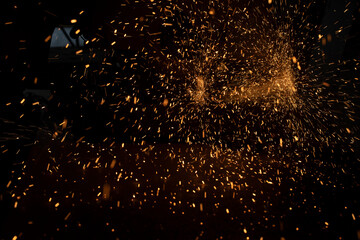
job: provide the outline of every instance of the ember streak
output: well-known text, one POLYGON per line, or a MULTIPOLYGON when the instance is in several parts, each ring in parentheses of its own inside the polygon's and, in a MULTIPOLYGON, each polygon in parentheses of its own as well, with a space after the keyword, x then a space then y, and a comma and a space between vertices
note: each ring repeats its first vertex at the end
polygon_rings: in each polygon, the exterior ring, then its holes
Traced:
MULTIPOLYGON (((6 204, 0 234, 5 239, 84 239, 356 239, 360 239, 359 176, 358 109, 359 57, 349 53, 345 32, 357 26, 359 5, 354 0, 344 3, 341 20, 331 18, 333 0, 312 2, 274 0, 270 1, 162 1, 145 0, 139 1, 104 2, 101 7, 93 3, 75 13, 65 13, 54 3, 37 4, 34 8, 46 15, 43 29, 60 24, 59 32, 66 33, 62 20, 70 27, 67 46, 54 48, 55 34, 46 34, 39 44, 50 47, 46 71, 50 77, 45 77, 33 66, 36 58, 29 49, 23 58, 31 63, 12 68, 25 90, 18 97, 2 97, 0 152, 8 170, 1 186, 6 190, 0 193, 0 200, 6 204), (326 6, 323 14, 313 15, 321 6, 326 6), (334 49, 342 49, 341 58, 333 59, 338 53, 334 49), (352 19, 352 25, 346 26, 346 19, 352 19)), ((6 28, 13 24, 22 26, 20 20, 1 22, 6 28)), ((6 62, 10 55, 5 55, 1 67, 8 70, 12 64, 6 62)), ((27 13, 22 4, 11 7, 27 13)))

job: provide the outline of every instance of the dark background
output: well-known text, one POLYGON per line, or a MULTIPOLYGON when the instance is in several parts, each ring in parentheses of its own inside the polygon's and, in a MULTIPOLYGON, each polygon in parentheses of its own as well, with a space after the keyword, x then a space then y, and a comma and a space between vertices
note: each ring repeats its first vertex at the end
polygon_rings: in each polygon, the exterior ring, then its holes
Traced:
MULTIPOLYGON (((121 1, 1 1, 0 6, 0 134, 1 155, 0 172, 1 178, 0 239, 11 239, 21 231, 24 239, 112 239, 120 236, 120 239, 158 238, 165 239, 195 239, 201 231, 194 225, 207 219, 209 224, 204 227, 206 240, 222 236, 226 239, 238 239, 243 233, 243 229, 232 222, 224 215, 209 211, 204 216, 196 217, 199 212, 190 212, 184 216, 179 215, 175 218, 167 216, 167 209, 161 205, 156 211, 149 206, 139 213, 129 206, 113 212, 107 208, 116 205, 116 197, 126 202, 128 198, 127 194, 117 193, 112 201, 99 204, 89 201, 85 204, 75 203, 81 206, 72 211, 74 228, 59 231, 55 228, 62 224, 67 213, 66 209, 55 212, 47 208, 41 195, 53 190, 52 186, 65 186, 58 189, 59 195, 68 193, 69 188, 84 193, 83 200, 92 194, 83 189, 97 187, 97 180, 101 182, 107 174, 109 178, 115 176, 101 170, 87 173, 87 178, 93 180, 77 185, 65 185, 68 179, 78 179, 81 170, 74 163, 60 167, 65 175, 67 180, 56 180, 56 177, 43 174, 39 169, 45 168, 48 158, 47 147, 58 148, 59 159, 65 159, 65 152, 70 154, 72 146, 57 145, 45 140, 48 133, 57 130, 54 123, 59 124, 66 118, 72 123, 73 143, 85 134, 92 142, 107 145, 101 141, 107 136, 113 137, 117 133, 102 127, 107 119, 113 116, 105 109, 99 109, 90 105, 85 111, 88 117, 82 120, 75 103, 79 98, 82 88, 69 92, 65 80, 88 63, 86 56, 79 57, 73 54, 65 55, 61 61, 54 63, 47 58, 51 55, 50 41, 44 41, 59 25, 69 25, 71 19, 78 18, 74 31, 79 28, 87 40, 96 37, 102 40, 92 46, 108 48, 113 40, 106 23, 115 16, 124 18, 148 11, 144 9, 121 9, 121 1), (13 201, 7 187, 9 180, 21 175, 23 162, 37 157, 42 160, 28 164, 36 180, 37 190, 24 205, 23 209, 13 209, 13 201), (52 97, 31 96, 44 104, 46 111, 39 109, 35 110, 31 105, 14 104, 5 107, 8 102, 20 102, 26 89, 48 90, 52 97), (107 221, 122 227, 112 234, 103 226, 107 221), (29 218, 39 224, 32 228, 27 225, 29 218), (78 221, 83 222, 84 226, 81 230, 74 227, 78 221), (57 107, 59 102, 67 107, 57 107), (18 118, 22 113, 26 113, 24 118, 18 118), (40 144, 33 145, 35 140, 39 140, 40 144), (91 131, 86 130, 90 126, 94 127, 91 131), (85 12, 79 17, 81 11, 85 12)), ((277 166, 285 180, 284 185, 266 188, 252 186, 254 191, 261 189, 267 194, 264 198, 283 200, 268 209, 274 218, 267 222, 259 222, 250 234, 250 238, 279 239, 284 236, 289 239, 360 239, 358 189, 358 161, 359 145, 355 144, 355 151, 350 154, 341 151, 323 156, 324 159, 330 158, 338 165, 335 169, 327 162, 322 168, 316 169, 310 164, 311 176, 295 183, 288 179, 293 168, 286 166, 277 166), (300 205, 302 197, 309 199, 295 214, 286 214, 285 205, 297 197, 293 195, 286 195, 290 187, 306 194, 298 199, 300 205), (312 180, 315 174, 322 175, 330 181, 341 186, 340 190, 314 184, 312 180), (355 210, 356 221, 351 218, 352 212, 344 210, 344 205, 355 210), (314 212, 313 205, 319 205, 324 209, 323 213, 314 212), (330 230, 324 230, 323 224, 325 220, 330 222, 330 230), (296 226, 300 226, 300 232, 293 231, 296 226), (277 225, 271 231, 266 226, 277 225), (340 169, 345 169, 344 174, 339 174, 340 169)), ((311 4, 306 13, 306 19, 311 25, 320 27, 309 29, 309 35, 334 36, 324 46, 310 38, 308 44, 316 44, 323 50, 323 64, 342 61, 349 62, 343 65, 344 78, 350 79, 356 76, 353 59, 358 59, 360 54, 360 2, 355 0, 349 1, 326 0, 322 1, 300 1, 304 5, 311 4), (334 34, 340 27, 344 27, 341 33, 334 34)), ((113 50, 129 56, 134 53, 125 51, 129 45, 139 49, 145 41, 139 38, 132 43, 124 42, 114 46, 113 50)), ((176 170, 170 163, 157 162, 147 168, 149 172, 166 166, 175 174, 176 170)), ((240 212, 245 210, 244 206, 239 206, 231 200, 231 196, 225 196, 223 202, 240 212)), ((303 55, 305 64, 311 65, 313 53, 311 49, 305 49, 303 55)), ((252 216, 241 215, 240 220, 247 226, 262 214, 252 216)), ((86 90, 97 91, 96 83, 90 80, 86 90)), ((130 169, 135 169, 130 158, 122 164, 130 169)), ((201 201, 199 196, 184 196, 184 199, 195 199, 196 204, 201 201)), ((140 78, 146 79, 151 73, 145 71, 140 74, 140 78)), ((251 191, 243 198, 251 204, 251 191)), ((249 173, 246 177, 249 181, 258 177, 249 173)), ((354 89, 350 94, 352 98, 357 99, 357 93, 354 89)), ((125 182, 121 188, 134 190, 132 185, 128 187, 125 182)), ((295 19, 293 29, 300 28, 300 24, 295 19)), ((152 185, 161 187, 154 176, 152 185)), ((167 147, 162 145, 156 151, 166 151, 167 147)), ((261 211, 263 206, 254 206, 253 209, 261 211)), ((215 195, 222 194, 217 191, 207 190, 215 195)), ((153 138, 159 142, 166 143, 164 139, 153 138)), ((172 190, 167 190, 166 194, 171 198, 172 190)), ((179 174, 174 182, 185 177, 179 174)), ((140 87, 151 83, 142 81, 140 87)), ((358 137, 358 130, 356 126, 354 135, 358 137)), ((130 151, 141 152, 136 147, 130 151)), ((122 129, 123 125, 119 124, 117 128, 122 129)), ((184 151, 188 147, 180 146, 184 151)), ((214 203, 209 200, 209 206, 214 203)), ((159 44, 166 44, 166 40, 159 44)), ((249 164, 255 168, 259 166, 249 164)), ((156 24, 152 27, 157 30, 156 24)), ((290 10, 292 4, 288 3, 290 10)))

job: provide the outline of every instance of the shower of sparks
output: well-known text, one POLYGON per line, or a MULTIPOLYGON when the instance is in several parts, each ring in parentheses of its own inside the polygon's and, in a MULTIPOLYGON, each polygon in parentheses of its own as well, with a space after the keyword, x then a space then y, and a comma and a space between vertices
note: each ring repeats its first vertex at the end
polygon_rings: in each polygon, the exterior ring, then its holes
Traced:
MULTIPOLYGON (((341 178, 357 174, 336 160, 337 152, 351 154, 357 141, 355 131, 358 76, 358 61, 326 63, 321 48, 324 37, 317 34, 321 26, 312 26, 305 17, 312 5, 286 4, 282 1, 219 1, 190 1, 127 1, 121 4, 118 15, 109 17, 101 28, 107 30, 106 34, 100 31, 91 39, 79 54, 83 54, 85 63, 81 66, 75 66, 71 78, 66 80, 69 99, 62 99, 54 94, 52 101, 64 113, 61 119, 53 117, 56 126, 42 131, 31 151, 31 159, 21 161, 21 174, 14 172, 14 178, 7 185, 14 202, 14 209, 31 208, 32 198, 46 205, 46 212, 64 220, 61 225, 43 231, 49 235, 91 226, 89 220, 82 216, 79 208, 101 212, 101 229, 115 236, 129 238, 154 231, 161 237, 169 239, 175 238, 178 231, 175 218, 186 224, 183 239, 256 237, 260 238, 272 231, 283 232, 285 227, 306 238, 310 236, 292 218, 305 212, 311 217, 332 211, 324 202, 335 192, 346 188, 341 178), (217 222, 228 225, 229 231, 217 232, 217 222), (101 136, 100 143, 93 143, 92 131, 101 136), (138 221, 143 228, 137 231, 132 221, 138 221), (305 189, 305 182, 313 182, 305 189), (71 109, 72 115, 63 109, 71 109), (93 130, 100 126, 101 131, 93 130)), ((358 224, 360 210, 352 206, 346 206, 338 212, 358 224)), ((335 220, 318 217, 317 226, 325 232, 336 224, 335 220)), ((9 103, 5 107, 32 104, 34 109, 41 108, 41 103, 29 102, 25 99, 9 103)), ((21 128, 16 134, 9 133, 0 139, 2 143, 11 139, 26 137, 21 128)), ((13 238, 19 239, 27 230, 15 231, 13 238)), ((6 143, 1 148, 3 155, 7 154, 6 143)), ((40 224, 30 218, 28 225, 40 224)))

